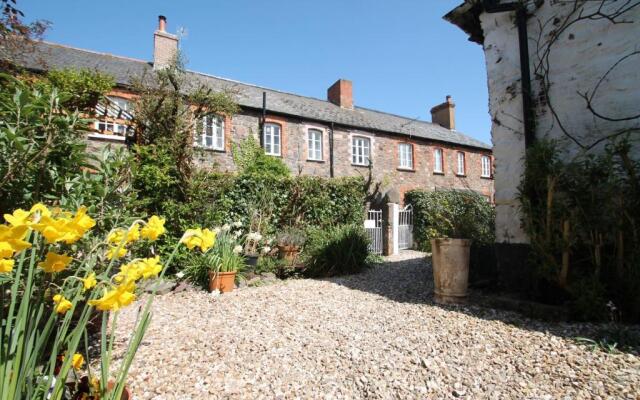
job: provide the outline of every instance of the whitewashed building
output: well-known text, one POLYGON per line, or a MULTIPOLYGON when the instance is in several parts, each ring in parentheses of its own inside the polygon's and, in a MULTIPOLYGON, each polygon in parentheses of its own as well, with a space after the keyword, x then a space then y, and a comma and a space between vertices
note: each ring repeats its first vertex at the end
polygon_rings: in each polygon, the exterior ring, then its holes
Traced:
POLYGON ((538 138, 549 137, 561 140, 569 152, 598 151, 609 136, 624 134, 640 135, 640 0, 541 0, 531 1, 467 0, 443 17, 468 33, 470 40, 483 46, 486 64, 494 157, 496 220, 496 253, 500 270, 518 270, 529 239, 521 228, 517 190, 524 168, 523 158, 527 147, 538 138))

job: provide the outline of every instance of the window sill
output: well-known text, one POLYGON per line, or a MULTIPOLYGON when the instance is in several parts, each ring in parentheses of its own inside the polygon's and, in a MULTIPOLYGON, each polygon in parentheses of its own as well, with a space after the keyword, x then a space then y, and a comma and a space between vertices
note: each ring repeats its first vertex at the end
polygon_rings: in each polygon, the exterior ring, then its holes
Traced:
POLYGON ((443 176, 445 175, 444 172, 438 171, 433 171, 434 176, 435 175, 439 175, 443 176))
POLYGON ((107 141, 124 142, 126 137, 122 136, 104 133, 89 133, 87 137, 91 139, 103 140, 107 141))
POLYGON ((226 153, 226 150, 222 149, 209 148, 201 146, 197 146, 198 145, 194 146, 194 150, 195 149, 207 152, 224 153, 226 153))
POLYGON ((399 171, 406 172, 415 172, 415 169, 411 168, 403 167, 397 167, 398 172, 399 171))
POLYGON ((319 163, 325 163, 325 160, 308 159, 307 158, 306 162, 319 163))
POLYGON ((361 164, 351 163, 352 166, 356 167, 365 168, 369 168, 370 164, 361 164))
POLYGON ((488 180, 493 180, 493 177, 491 176, 482 176, 479 178, 483 179, 488 180))
POLYGON ((282 158, 282 155, 280 154, 275 154, 265 153, 265 155, 273 157, 282 158))
POLYGON ((468 176, 465 174, 460 174, 456 173, 456 177, 465 178, 468 176))

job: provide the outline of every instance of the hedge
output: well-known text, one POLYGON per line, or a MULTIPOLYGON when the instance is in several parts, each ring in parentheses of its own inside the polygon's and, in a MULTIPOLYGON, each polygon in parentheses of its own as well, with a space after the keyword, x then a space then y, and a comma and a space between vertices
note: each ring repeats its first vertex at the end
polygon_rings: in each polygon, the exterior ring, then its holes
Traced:
POLYGON ((457 236, 472 239, 475 245, 486 245, 494 242, 494 224, 495 216, 494 207, 482 196, 473 192, 454 190, 445 190, 431 191, 416 190, 405 193, 405 201, 413 207, 413 218, 414 240, 419 249, 425 251, 430 251, 430 239, 439 236, 450 237, 457 236))
POLYGON ((268 230, 261 233, 273 233, 283 226, 294 225, 304 229, 309 227, 326 228, 340 224, 351 224, 362 225, 364 218, 365 189, 363 178, 358 178, 283 177, 248 174, 237 174, 202 172, 195 176, 187 194, 188 201, 183 203, 167 201, 164 208, 169 220, 177 222, 176 228, 184 228, 196 221, 203 226, 214 226, 237 221, 241 221, 245 227, 249 224, 252 209, 260 208, 267 221, 268 230))

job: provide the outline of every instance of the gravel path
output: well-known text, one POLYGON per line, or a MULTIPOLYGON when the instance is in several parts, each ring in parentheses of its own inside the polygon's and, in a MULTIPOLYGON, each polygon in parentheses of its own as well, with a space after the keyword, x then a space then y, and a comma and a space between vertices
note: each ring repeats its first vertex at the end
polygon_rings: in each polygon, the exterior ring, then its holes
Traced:
MULTIPOLYGON (((362 274, 328 280, 288 280, 272 285, 243 289, 218 297, 194 290, 160 296, 154 302, 154 319, 130 372, 129 384, 137 399, 226 399, 361 398, 432 399, 453 398, 531 399, 636 398, 640 392, 640 357, 630 354, 608 354, 577 345, 571 340, 586 327, 573 324, 546 324, 529 320, 512 313, 468 306, 437 306, 433 304, 430 270, 418 253, 404 253, 405 260, 397 257, 362 274)), ((128 331, 135 316, 135 307, 130 307, 121 315, 118 330, 121 334, 128 331)), ((119 342, 116 351, 121 352, 124 343, 119 342)))

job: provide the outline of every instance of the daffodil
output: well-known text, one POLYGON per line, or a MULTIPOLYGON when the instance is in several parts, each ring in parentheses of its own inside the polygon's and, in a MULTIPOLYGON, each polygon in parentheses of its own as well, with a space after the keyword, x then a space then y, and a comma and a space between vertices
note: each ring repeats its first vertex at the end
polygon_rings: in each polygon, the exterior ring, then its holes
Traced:
POLYGON ((159 262, 161 257, 157 256, 156 257, 143 259, 138 262, 138 267, 143 278, 146 279, 157 276, 162 270, 163 266, 159 262))
POLYGON ((59 314, 63 314, 63 315, 69 310, 72 308, 72 303, 68 300, 62 295, 58 294, 57 294, 53 296, 53 301, 55 304, 55 312, 59 314))
POLYGON ((15 261, 12 259, 0 259, 0 273, 7 273, 12 272, 14 265, 15 261))
POLYGON ((45 261, 38 263, 38 266, 42 268, 45 272, 49 273, 53 273, 63 271, 68 265, 72 261, 72 257, 70 257, 64 254, 59 254, 52 252, 48 252, 46 255, 45 261))
POLYGON ((30 221, 29 220, 31 213, 27 211, 21 209, 17 209, 11 214, 4 214, 4 218, 10 225, 15 227, 19 226, 28 225, 30 221))
POLYGON ((11 258, 14 254, 31 247, 31 243, 24 240, 24 239, 27 234, 28 228, 26 225, 18 226, 14 226, 0 225, 0 258, 11 258))
POLYGON ((128 230, 126 230, 119 228, 114 230, 108 235, 107 240, 110 244, 116 245, 120 245, 124 241, 125 245, 134 242, 140 238, 140 231, 139 226, 140 225, 136 224, 128 230))
POLYGON ((90 289, 96 286, 97 282, 95 273, 91 272, 86 278, 82 279, 83 284, 83 288, 85 291, 90 289))
POLYGON ((114 276, 114 280, 118 283, 129 282, 134 282, 141 278, 141 271, 139 267, 139 262, 133 262, 131 263, 124 264, 120 267, 120 271, 114 276))
POLYGON ((106 256, 109 260, 113 259, 117 259, 121 258, 125 256, 128 250, 124 247, 111 246, 108 251, 107 250, 106 256))
POLYGON ((82 355, 82 354, 77 353, 72 356, 72 363, 71 361, 72 367, 76 370, 77 370, 81 369, 84 363, 84 358, 82 355))
POLYGON ((185 233, 181 242, 187 246, 187 248, 191 250, 195 247, 199 247, 204 253, 214 245, 215 241, 216 234, 208 229, 202 229, 198 228, 196 229, 188 229, 185 233))
POLYGON ((142 228, 140 233, 143 238, 148 239, 154 242, 158 237, 166 232, 166 230, 164 227, 165 219, 154 215, 154 216, 150 217, 146 225, 142 228))
POLYGON ((51 212, 47 206, 42 203, 38 203, 34 205, 30 208, 30 213, 36 215, 36 214, 40 216, 40 217, 45 216, 51 216, 51 212))
POLYGON ((135 283, 132 281, 127 281, 110 290, 106 290, 100 299, 93 300, 89 300, 88 304, 94 306, 99 310, 104 311, 108 311, 110 310, 115 311, 132 303, 136 297, 134 293, 135 289, 135 283))
POLYGON ((95 221, 86 214, 86 207, 83 206, 79 208, 74 216, 67 212, 56 212, 49 215, 42 215, 38 223, 33 225, 33 228, 41 233, 45 238, 47 243, 64 242, 68 244, 73 244, 83 236, 90 229, 95 225, 95 221))

